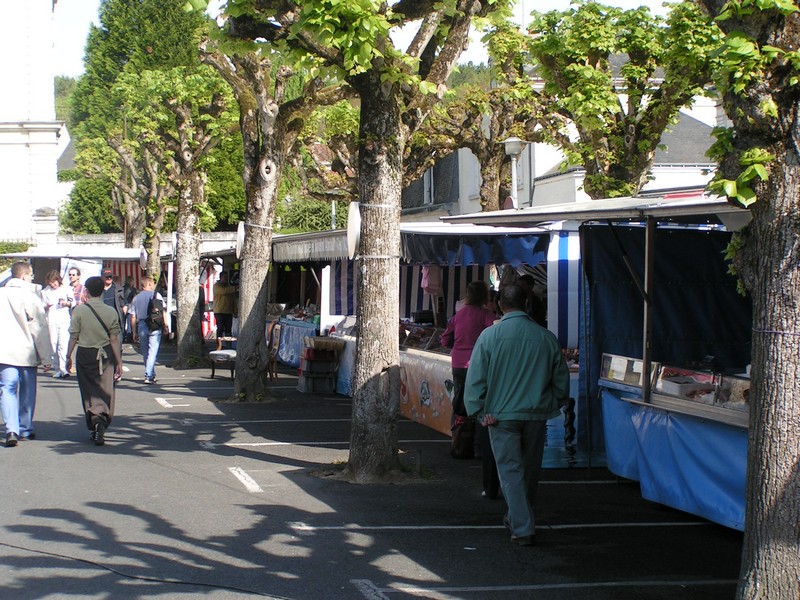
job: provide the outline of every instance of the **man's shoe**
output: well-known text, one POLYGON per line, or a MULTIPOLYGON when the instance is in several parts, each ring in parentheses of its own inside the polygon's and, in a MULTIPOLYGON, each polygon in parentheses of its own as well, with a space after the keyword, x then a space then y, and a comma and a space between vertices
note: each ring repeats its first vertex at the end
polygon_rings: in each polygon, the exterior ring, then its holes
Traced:
POLYGON ((19 438, 17 434, 10 431, 6 436, 5 447, 13 447, 17 446, 19 438))
POLYGON ((95 445, 100 446, 104 445, 104 434, 106 429, 106 425, 102 421, 98 421, 95 426, 94 434, 93 439, 95 445))
POLYGON ((156 381, 155 378, 144 377, 144 383, 150 385, 155 384, 156 381))
POLYGON ((55 371, 52 375, 53 378, 62 378, 62 376, 63 376, 61 371, 55 371))
POLYGON ((523 546, 534 546, 536 543, 536 535, 529 535, 527 536, 511 536, 511 542, 518 545, 523 546))
POLYGON ((32 432, 27 435, 23 436, 18 437, 22 441, 32 440, 36 439, 36 436, 35 432, 32 432))

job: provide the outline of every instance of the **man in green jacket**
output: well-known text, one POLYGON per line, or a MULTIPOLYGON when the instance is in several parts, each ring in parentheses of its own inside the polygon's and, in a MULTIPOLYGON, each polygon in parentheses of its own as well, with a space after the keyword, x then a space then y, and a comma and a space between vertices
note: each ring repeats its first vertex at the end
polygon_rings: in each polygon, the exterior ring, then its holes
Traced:
POLYGON ((503 522, 511 532, 511 542, 527 546, 535 544, 534 502, 542 463, 547 420, 559 415, 559 404, 567 399, 569 391, 569 374, 557 337, 529 318, 525 311, 527 296, 523 289, 511 284, 500 292, 499 305, 504 314, 500 322, 482 332, 473 350, 466 379, 465 402, 468 414, 476 417, 489 429, 491 444, 496 460, 501 486, 508 510, 503 522))

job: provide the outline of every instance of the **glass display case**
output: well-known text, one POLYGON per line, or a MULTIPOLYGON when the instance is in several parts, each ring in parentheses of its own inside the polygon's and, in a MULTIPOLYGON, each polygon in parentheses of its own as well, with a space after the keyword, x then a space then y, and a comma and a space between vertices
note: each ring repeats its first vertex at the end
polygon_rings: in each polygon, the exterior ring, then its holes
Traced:
POLYGON ((444 332, 444 328, 438 328, 422 326, 411 324, 401 324, 400 331, 400 348, 410 348, 448 355, 450 354, 450 349, 441 345, 441 337, 444 332))
MULTIPOLYGON (((641 387, 643 366, 642 360, 633 358, 610 354, 603 354, 600 377, 612 381, 629 385, 641 387)), ((652 363, 651 372, 655 372, 658 364, 652 363)))
MULTIPOLYGON (((748 426, 750 381, 746 374, 736 375, 725 375, 705 370, 670 366, 658 363, 652 363, 652 392, 650 400, 625 398, 630 401, 649 404, 672 411, 710 419, 743 427, 748 426)), ((642 360, 610 354, 603 354, 600 377, 607 382, 614 382, 612 386, 620 384, 627 386, 641 387, 642 375, 642 360)))

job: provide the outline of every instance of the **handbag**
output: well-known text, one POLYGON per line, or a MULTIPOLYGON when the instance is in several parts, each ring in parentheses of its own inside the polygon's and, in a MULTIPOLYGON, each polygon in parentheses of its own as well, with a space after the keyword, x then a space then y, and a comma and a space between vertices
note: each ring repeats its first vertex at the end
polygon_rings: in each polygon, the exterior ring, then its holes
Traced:
POLYGON ((470 459, 474 457, 474 443, 476 422, 474 418, 460 416, 456 416, 451 429, 452 434, 450 451, 451 457, 458 459, 470 459))

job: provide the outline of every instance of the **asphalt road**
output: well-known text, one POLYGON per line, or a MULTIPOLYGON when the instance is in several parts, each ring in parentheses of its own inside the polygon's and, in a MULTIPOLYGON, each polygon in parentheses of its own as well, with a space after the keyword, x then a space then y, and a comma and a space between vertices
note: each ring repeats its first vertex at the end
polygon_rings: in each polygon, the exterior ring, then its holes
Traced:
MULTIPOLYGON (((303 395, 295 390, 296 376, 285 368, 275 386, 276 402, 256 405, 213 401, 230 395, 233 383, 227 378, 210 380, 208 369, 177 371, 158 365, 158 386, 143 386, 141 359, 125 346, 127 372, 117 391, 117 413, 101 448, 91 444, 82 419, 76 379, 57 380, 40 373, 36 419, 37 439, 0 450, 0 599, 255 598, 382 600, 416 598, 453 599, 728 599, 734 596, 743 535, 690 515, 644 501, 635 482, 620 481, 603 469, 546 470, 537 503, 537 546, 521 547, 511 544, 502 523, 504 501, 481 498, 480 461, 449 459, 447 437, 405 419, 399 423, 401 458, 413 473, 418 466, 424 477, 403 484, 353 485, 331 476, 348 455, 350 399, 337 395, 303 395)), ((169 362, 169 346, 161 355, 169 362)))

